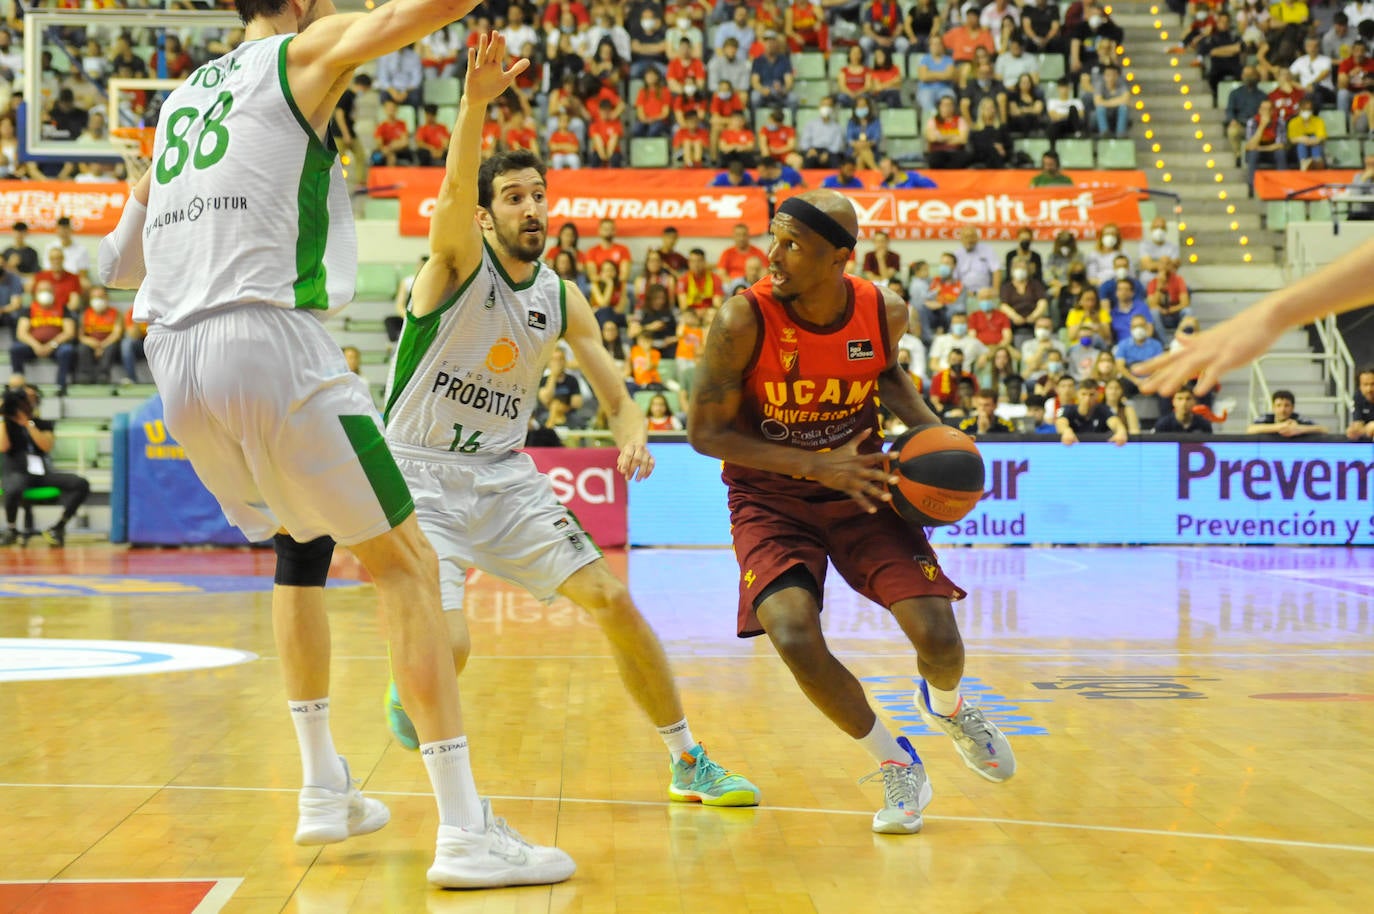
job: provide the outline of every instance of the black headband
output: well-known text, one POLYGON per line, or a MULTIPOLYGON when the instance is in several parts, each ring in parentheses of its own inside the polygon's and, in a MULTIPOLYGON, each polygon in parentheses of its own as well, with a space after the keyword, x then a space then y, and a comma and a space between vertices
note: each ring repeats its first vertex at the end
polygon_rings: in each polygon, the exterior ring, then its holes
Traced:
POLYGON ((785 200, 777 209, 777 215, 789 215, 819 235, 836 248, 846 248, 852 250, 856 248, 856 238, 835 220, 818 208, 796 195, 785 200))

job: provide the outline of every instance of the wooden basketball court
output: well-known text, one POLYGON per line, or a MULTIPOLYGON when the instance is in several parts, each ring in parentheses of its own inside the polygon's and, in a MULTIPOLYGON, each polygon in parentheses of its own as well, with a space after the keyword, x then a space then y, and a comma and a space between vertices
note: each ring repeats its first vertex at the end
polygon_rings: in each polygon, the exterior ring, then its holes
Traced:
MULTIPOLYGON (((765 641, 733 638, 735 564, 728 551, 682 550, 613 555, 674 660, 694 730, 716 757, 759 783, 765 804, 756 810, 712 810, 667 803, 663 745, 623 692, 600 633, 566 602, 546 607, 497 580, 479 576, 469 588, 475 654, 461 684, 479 787, 526 837, 563 846, 580 866, 563 886, 469 893, 436 891, 424 883, 437 822, 422 764, 390 739, 380 710, 387 669, 371 587, 351 581, 331 592, 335 653, 332 699, 335 740, 370 793, 391 805, 392 823, 378 834, 317 850, 292 844, 299 763, 275 663, 266 589, 244 592, 270 577, 271 555, 239 551, 137 553, 100 545, 56 551, 33 546, 0 552, 0 802, 0 914, 211 914, 390 912, 1018 912, 1345 912, 1370 910, 1374 870, 1374 553, 1336 549, 946 549, 948 573, 972 592, 958 612, 969 651, 968 687, 1010 735, 1021 767, 1010 784, 989 784, 964 768, 944 736, 925 735, 911 701, 914 657, 887 614, 830 584, 825 615, 831 644, 867 685, 884 718, 913 736, 936 789, 922 835, 874 836, 868 824, 882 797, 866 755, 811 708, 765 641), (88 642, 161 642, 229 649, 223 654, 88 642), (136 675, 172 663, 228 665, 136 675)), ((346 560, 336 560, 337 579, 355 576, 346 560)))

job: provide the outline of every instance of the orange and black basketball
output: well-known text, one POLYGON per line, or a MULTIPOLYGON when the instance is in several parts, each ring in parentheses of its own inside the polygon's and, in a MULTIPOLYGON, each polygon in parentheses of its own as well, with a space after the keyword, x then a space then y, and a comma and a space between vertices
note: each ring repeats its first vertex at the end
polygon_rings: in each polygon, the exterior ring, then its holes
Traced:
POLYGON ((943 425, 925 425, 912 428, 895 440, 888 450, 891 471, 898 477, 898 483, 889 487, 893 507, 909 524, 929 527, 956 523, 972 511, 984 493, 984 462, 972 439, 957 429, 943 425))

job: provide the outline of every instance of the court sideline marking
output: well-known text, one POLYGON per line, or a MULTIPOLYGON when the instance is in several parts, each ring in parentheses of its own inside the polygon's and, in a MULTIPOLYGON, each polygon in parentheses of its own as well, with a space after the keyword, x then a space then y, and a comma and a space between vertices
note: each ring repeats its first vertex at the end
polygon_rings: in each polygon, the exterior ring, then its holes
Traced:
MULTIPOLYGON (((1374 845, 1361 845, 1305 841, 1254 836, 1215 834, 1159 829, 995 817, 926 815, 929 820, 1043 828, 1192 839, 1295 848, 1374 854, 1374 845)), ((27 783, 0 782, 0 789, 147 790, 156 791, 167 790, 298 794, 295 788, 224 786, 27 783)), ((645 801, 564 797, 522 796, 490 794, 489 799, 518 802, 538 802, 643 807, 682 808, 667 801, 645 801)), ((872 812, 864 811, 764 805, 751 808, 751 812, 774 812, 861 817, 871 817, 872 812)), ((382 797, 433 798, 430 792, 384 791, 368 790, 368 795, 382 797)))

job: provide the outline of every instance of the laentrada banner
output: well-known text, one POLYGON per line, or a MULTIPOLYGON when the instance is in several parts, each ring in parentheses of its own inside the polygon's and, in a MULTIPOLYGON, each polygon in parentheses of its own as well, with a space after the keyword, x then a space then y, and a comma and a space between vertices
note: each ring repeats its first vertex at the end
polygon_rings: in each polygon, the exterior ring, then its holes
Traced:
POLYGON ((73 231, 82 234, 106 234, 117 226, 128 192, 124 182, 94 183, 59 181, 0 181, 0 230, 8 231, 17 221, 26 223, 31 231, 54 232, 59 217, 71 218, 73 231))
POLYGON ((1328 188, 1317 190, 1307 190, 1325 184, 1346 184, 1353 181, 1357 170, 1335 170, 1284 171, 1260 170, 1255 172, 1255 193, 1258 198, 1266 200, 1286 200, 1291 192, 1306 191, 1296 195, 1291 199, 1316 200, 1330 197, 1334 191, 1328 188))
MULTIPOLYGON (((1125 239, 1140 238, 1139 189, 1147 186, 1144 173, 1136 171, 1075 171, 1073 187, 1030 188, 1033 170, 943 171, 925 173, 939 184, 934 190, 844 190, 859 210, 862 237, 881 230, 898 240, 953 239, 966 225, 975 225, 991 240, 1014 238, 1021 227, 1030 227, 1040 239, 1049 240, 1060 230, 1070 230, 1081 238, 1093 238, 1102 224, 1115 223, 1125 239)), ((715 171, 671 169, 552 170, 548 174, 551 231, 569 221, 585 236, 594 235, 600 219, 612 218, 622 236, 652 236, 673 225, 683 237, 724 237, 735 223, 745 222, 756 235, 765 233, 769 214, 766 193, 757 187, 710 187, 715 171)), ((377 168, 369 171, 368 184, 373 196, 399 198, 402 235, 426 235, 443 174, 440 168, 377 168)), ((817 187, 833 172, 808 170, 802 173, 808 187, 817 187)), ((869 189, 880 183, 876 172, 860 172, 857 177, 869 189)))

